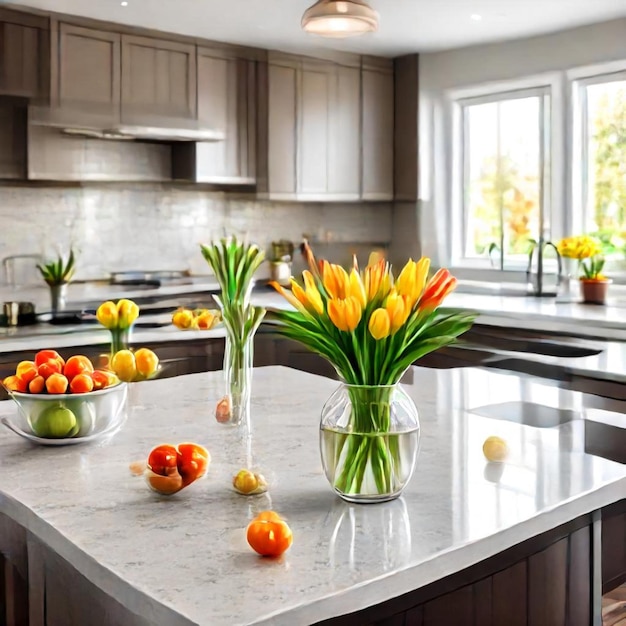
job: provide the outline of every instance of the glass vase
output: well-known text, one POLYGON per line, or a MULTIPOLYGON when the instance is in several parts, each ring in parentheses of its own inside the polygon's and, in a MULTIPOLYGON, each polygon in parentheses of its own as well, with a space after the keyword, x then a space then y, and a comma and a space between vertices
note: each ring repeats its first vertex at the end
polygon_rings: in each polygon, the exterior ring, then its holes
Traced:
POLYGON ((111 359, 118 351, 128 349, 130 344, 131 327, 126 328, 116 328, 110 329, 111 339, 111 359))
POLYGON ((252 384, 254 340, 254 332, 243 338, 228 332, 226 337, 223 366, 225 389, 224 397, 218 403, 216 410, 216 420, 221 423, 233 425, 244 425, 249 427, 251 385, 252 384))
POLYGON ((322 409, 320 429, 320 445, 322 462, 326 477, 337 494, 346 501, 358 503, 371 503, 388 501, 398 497, 413 475, 419 447, 420 431, 418 412, 414 403, 399 384, 384 386, 361 386, 342 383, 329 398, 322 409))

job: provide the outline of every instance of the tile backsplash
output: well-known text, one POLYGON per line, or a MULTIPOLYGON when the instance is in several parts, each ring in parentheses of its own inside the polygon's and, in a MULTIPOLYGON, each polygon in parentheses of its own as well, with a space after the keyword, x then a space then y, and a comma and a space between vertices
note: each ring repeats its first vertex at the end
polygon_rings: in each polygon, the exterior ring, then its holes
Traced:
MULTIPOLYGON (((82 186, 0 186, 0 258, 20 254, 39 254, 49 257, 73 245, 79 255, 76 279, 93 279, 107 277, 111 271, 136 270, 190 269, 194 274, 208 274, 208 267, 197 245, 227 233, 245 235, 265 248, 269 256, 271 242, 282 238, 292 240, 298 246, 304 233, 310 236, 317 254, 345 264, 356 251, 362 258, 372 246, 390 244, 392 229, 392 206, 386 203, 345 204, 269 202, 256 200, 255 195, 207 191, 195 187, 154 184, 128 184, 96 185, 82 186)), ((294 274, 302 263, 296 251, 294 274)))

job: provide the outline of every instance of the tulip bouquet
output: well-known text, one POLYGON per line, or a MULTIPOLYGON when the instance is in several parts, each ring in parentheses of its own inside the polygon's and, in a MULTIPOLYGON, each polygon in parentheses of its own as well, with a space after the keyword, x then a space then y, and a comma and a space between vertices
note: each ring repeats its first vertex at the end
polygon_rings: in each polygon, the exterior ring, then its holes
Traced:
POLYGON ((128 347, 129 336, 132 326, 138 317, 139 313, 139 308, 136 303, 131 300, 125 299, 121 299, 116 303, 111 301, 107 301, 101 304, 96 311, 96 317, 101 324, 111 332, 111 357, 121 350, 128 347))
POLYGON ((561 256, 578 260, 579 269, 581 274, 580 278, 588 280, 605 280, 606 277, 601 273, 605 263, 605 259, 602 255, 603 250, 602 245, 597 239, 587 235, 579 235, 565 238, 558 242, 557 249, 561 256))
POLYGON ((385 435, 390 429, 390 390, 414 362, 425 355, 451 343, 471 326, 475 316, 452 311, 442 312, 437 309, 446 296, 455 288, 456 280, 446 269, 440 269, 428 280, 430 260, 424 257, 417 261, 409 260, 395 280, 390 266, 383 258, 374 259, 360 272, 356 260, 351 271, 322 260, 318 265, 311 252, 307 249, 310 270, 303 272, 303 286, 292 278, 291 293, 276 283, 272 284, 296 310, 272 311, 271 320, 280 334, 303 344, 329 361, 347 386, 351 397, 351 413, 348 433, 343 437, 335 454, 343 459, 341 470, 335 476, 335 488, 343 494, 359 493, 365 478, 372 475, 379 493, 388 492, 393 481, 394 467, 401 464, 401 450, 391 437, 378 437, 372 435, 385 435))
POLYGON ((233 236, 219 240, 208 245, 201 244, 201 252, 211 267, 221 288, 221 296, 213 296, 219 306, 227 336, 225 349, 224 368, 226 383, 226 395, 218 403, 216 410, 216 420, 225 423, 240 423, 248 418, 253 352, 253 341, 254 335, 265 315, 265 308, 253 306, 250 302, 250 293, 253 286, 252 278, 264 259, 264 253, 257 245, 244 242, 233 236))

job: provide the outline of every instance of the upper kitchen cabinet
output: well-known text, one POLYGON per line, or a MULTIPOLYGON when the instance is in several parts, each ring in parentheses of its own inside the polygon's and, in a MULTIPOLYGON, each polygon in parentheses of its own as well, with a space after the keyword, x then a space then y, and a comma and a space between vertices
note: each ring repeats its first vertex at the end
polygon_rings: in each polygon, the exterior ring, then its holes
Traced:
POLYGON ((392 60, 364 56, 362 68, 362 180, 361 196, 365 200, 392 200, 394 196, 394 77, 392 60))
POLYGON ((360 81, 358 60, 352 65, 270 53, 267 64, 260 66, 258 110, 259 118, 259 150, 258 154, 259 194, 277 200, 344 201, 357 200, 360 195, 360 136, 360 81))
POLYGON ((57 42, 57 53, 54 60, 57 65, 52 72, 53 79, 51 87, 51 104, 65 109, 72 109, 89 113, 104 115, 112 119, 119 117, 121 90, 121 35, 117 33, 92 29, 65 23, 53 25, 53 36, 57 42))
POLYGON ((12 11, 0 7, 0 95, 9 95, 32 99, 39 98, 47 98, 49 86, 50 53, 49 38, 49 20, 45 17, 12 11))
POLYGON ((196 46, 192 44, 123 34, 121 38, 121 113, 123 122, 130 124, 139 122, 144 125, 167 119, 183 119, 196 120, 197 106, 196 46))
POLYGON ((214 184, 255 184, 256 177, 256 60, 242 50, 225 47, 199 47, 197 53, 197 94, 199 126, 210 128, 224 135, 224 141, 208 142, 190 142, 175 146, 173 158, 174 178, 214 184))

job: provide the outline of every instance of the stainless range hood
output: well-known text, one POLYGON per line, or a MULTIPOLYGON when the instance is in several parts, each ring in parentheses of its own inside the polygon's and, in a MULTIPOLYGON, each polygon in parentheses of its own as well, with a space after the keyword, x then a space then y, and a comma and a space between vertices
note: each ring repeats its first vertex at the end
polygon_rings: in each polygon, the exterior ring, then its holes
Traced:
POLYGON ((29 107, 29 124, 58 129, 62 134, 105 140, 127 140, 173 142, 211 142, 224 140, 224 132, 198 126, 198 122, 182 120, 159 120, 159 125, 153 124, 147 125, 139 124, 111 123, 108 117, 74 111, 41 107, 29 107))

